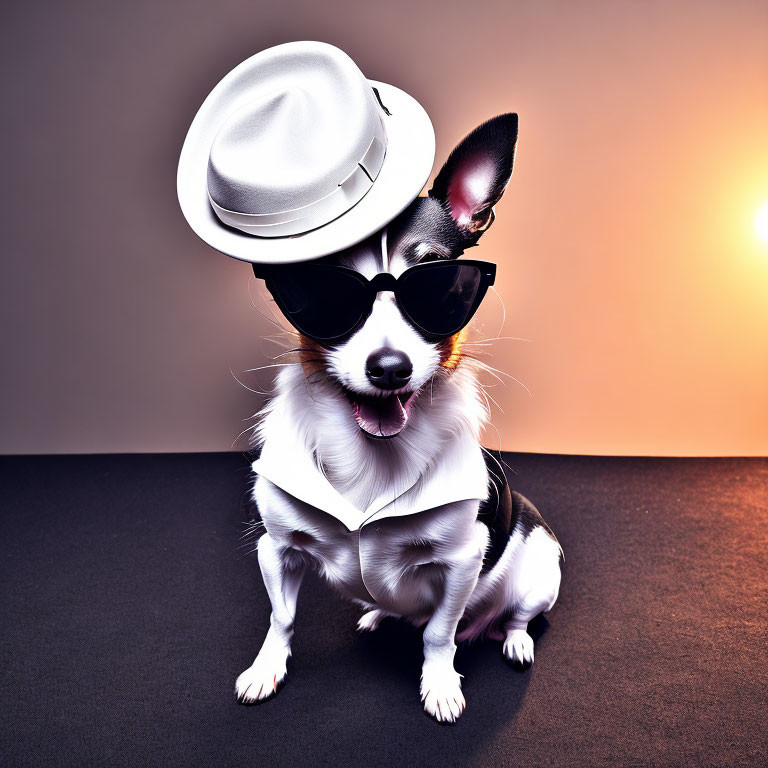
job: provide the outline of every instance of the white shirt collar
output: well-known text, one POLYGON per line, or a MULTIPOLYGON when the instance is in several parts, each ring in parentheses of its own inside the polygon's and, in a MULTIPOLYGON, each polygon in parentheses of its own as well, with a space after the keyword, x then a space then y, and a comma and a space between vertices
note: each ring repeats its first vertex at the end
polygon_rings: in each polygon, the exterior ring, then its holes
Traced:
POLYGON ((351 531, 357 530, 367 523, 384 518, 408 515, 434 508, 446 504, 470 499, 485 500, 488 495, 488 474, 480 446, 471 436, 450 438, 441 448, 438 463, 408 488, 383 494, 372 502, 365 510, 359 509, 338 492, 318 467, 313 456, 289 434, 279 438, 272 435, 266 443, 259 458, 252 465, 253 471, 296 498, 335 517, 351 531))

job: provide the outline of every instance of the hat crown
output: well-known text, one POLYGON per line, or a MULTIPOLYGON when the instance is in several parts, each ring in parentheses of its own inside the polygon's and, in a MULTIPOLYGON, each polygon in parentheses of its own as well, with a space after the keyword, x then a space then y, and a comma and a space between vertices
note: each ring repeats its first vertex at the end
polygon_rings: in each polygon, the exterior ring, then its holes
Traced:
POLYGON ((424 108, 411 96, 389 83, 366 79, 350 57, 330 44, 313 41, 299 41, 279 45, 251 56, 225 75, 212 89, 193 118, 181 150, 177 174, 177 192, 182 213, 194 231, 209 245, 231 256, 255 263, 283 264, 310 260, 343 250, 367 238, 398 215, 420 193, 432 168, 435 148, 434 131, 424 108))
POLYGON ((261 216, 294 210, 316 203, 334 192, 358 167, 375 138, 386 141, 377 102, 371 87, 352 59, 334 46, 318 43, 286 43, 265 51, 250 60, 247 76, 233 79, 237 84, 237 94, 229 93, 228 107, 210 149, 207 179, 210 199, 223 209, 243 214, 261 216))

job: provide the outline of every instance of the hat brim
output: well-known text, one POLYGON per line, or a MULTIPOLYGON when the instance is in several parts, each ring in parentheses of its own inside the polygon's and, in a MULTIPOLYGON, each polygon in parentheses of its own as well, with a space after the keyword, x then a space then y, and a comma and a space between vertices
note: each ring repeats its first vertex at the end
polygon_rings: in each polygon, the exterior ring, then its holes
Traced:
POLYGON ((208 97, 193 120, 182 149, 177 174, 177 193, 182 211, 190 226, 199 237, 215 249, 234 258, 254 263, 275 264, 298 262, 318 258, 344 249, 363 241, 401 213, 420 193, 432 170, 435 153, 435 138, 433 126, 425 110, 415 99, 394 86, 369 80, 370 84, 378 90, 382 102, 391 114, 382 114, 387 136, 386 154, 380 171, 370 189, 359 202, 339 217, 324 225, 300 235, 270 238, 250 235, 225 225, 218 219, 209 202, 207 187, 207 171, 210 148, 220 124, 216 88, 208 97))

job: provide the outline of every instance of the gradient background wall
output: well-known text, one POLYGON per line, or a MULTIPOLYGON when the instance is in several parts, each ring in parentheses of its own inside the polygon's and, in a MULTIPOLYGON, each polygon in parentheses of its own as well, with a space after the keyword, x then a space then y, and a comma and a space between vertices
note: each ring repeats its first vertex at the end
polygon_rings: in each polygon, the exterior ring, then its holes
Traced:
POLYGON ((490 115, 514 109, 521 116, 517 172, 476 255, 499 262, 498 298, 490 295, 482 311, 480 335, 528 338, 492 342, 490 362, 524 382, 533 397, 513 382, 489 390, 500 406, 486 442, 509 450, 604 454, 705 455, 768 454, 768 248, 756 238, 752 221, 768 190, 768 2, 402 2, 260 2, 236 0, 59 2, 4 3, 0 45, 3 84, 0 321, 0 451, 7 453, 225 450, 246 445, 238 436, 263 399, 237 384, 230 371, 253 390, 268 388, 272 370, 244 374, 280 350, 259 337, 272 333, 262 294, 246 265, 217 254, 196 239, 182 218, 175 199, 175 165, 188 124, 211 87, 234 65, 264 47, 295 39, 321 39, 346 49, 367 75, 402 87, 424 103, 436 126, 439 164, 462 136, 490 115))

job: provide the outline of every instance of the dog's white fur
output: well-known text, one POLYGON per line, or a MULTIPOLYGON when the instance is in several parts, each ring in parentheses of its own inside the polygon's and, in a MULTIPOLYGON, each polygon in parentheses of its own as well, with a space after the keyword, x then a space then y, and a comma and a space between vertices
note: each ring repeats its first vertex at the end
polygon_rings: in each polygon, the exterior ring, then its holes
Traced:
MULTIPOLYGON (((453 666, 457 626, 463 616, 469 621, 458 640, 493 632, 504 616, 503 652, 509 659, 524 663, 533 662, 533 642, 526 630, 529 620, 554 605, 560 584, 560 545, 541 527, 527 534, 515 528, 500 560, 487 574, 479 575, 489 540, 488 529, 476 519, 479 501, 461 501, 419 513, 377 521, 374 545, 379 566, 363 583, 360 560, 360 531, 350 531, 331 516, 289 495, 263 477, 257 478, 253 494, 267 532, 258 541, 258 559, 272 606, 271 626, 255 662, 237 679, 236 694, 242 702, 253 702, 272 696, 285 676, 293 631, 297 595, 306 566, 313 567, 343 594, 367 607, 357 628, 373 631, 385 616, 401 616, 425 627, 421 695, 425 710, 439 720, 454 722, 466 706, 459 677, 453 666), (371 592, 381 596, 373 603, 371 592)), ((488 417, 471 360, 463 359, 454 371, 442 369, 437 346, 426 341, 403 319, 391 295, 380 294, 367 321, 344 345, 326 352, 324 374, 307 376, 301 365, 284 367, 276 378, 276 395, 265 409, 257 434, 262 445, 287 431, 298 436, 303 449, 315 456, 332 485, 356 507, 364 509, 397 479, 396 487, 407 487, 440 461, 441 446, 449 436, 478 440, 482 424, 488 417), (385 345, 405 352, 413 363, 413 376, 405 390, 418 390, 408 424, 400 434, 389 440, 374 440, 360 430, 342 386, 361 394, 378 394, 364 374, 367 355, 385 345)), ((383 270, 398 274, 408 265, 388 258, 384 239, 383 260, 368 246, 358 248, 343 261, 369 277, 383 270)))

